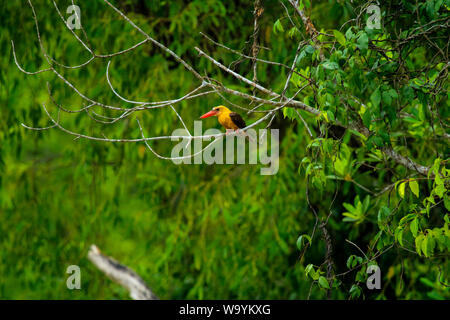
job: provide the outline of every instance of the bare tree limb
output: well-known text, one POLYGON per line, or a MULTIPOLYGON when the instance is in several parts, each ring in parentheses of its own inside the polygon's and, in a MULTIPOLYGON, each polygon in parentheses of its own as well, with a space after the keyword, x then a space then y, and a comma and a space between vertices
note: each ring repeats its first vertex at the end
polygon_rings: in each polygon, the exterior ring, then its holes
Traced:
POLYGON ((422 175, 427 176, 429 172, 430 168, 419 164, 413 161, 409 158, 401 155, 395 151, 392 147, 386 147, 381 149, 384 154, 385 152, 385 154, 396 162, 411 170, 416 171, 422 175))
POLYGON ((289 2, 294 8, 300 17, 302 21, 305 26, 306 32, 310 35, 315 46, 319 51, 319 55, 322 60, 326 59, 325 58, 323 54, 321 46, 318 40, 317 39, 318 32, 308 16, 303 12, 305 11, 300 10, 298 1, 290 0, 289 1, 289 2))
POLYGON ((200 56, 203 56, 209 60, 215 65, 225 71, 229 73, 238 79, 265 93, 273 97, 277 97, 280 96, 276 93, 244 77, 230 69, 208 55, 196 46, 195 48, 198 52, 200 56))
POLYGON ((89 260, 100 270, 104 273, 112 280, 116 282, 128 290, 132 299, 139 300, 159 300, 158 298, 151 290, 138 274, 129 268, 121 264, 112 258, 102 254, 96 245, 92 245, 88 253, 89 260))
POLYGON ((259 32, 260 28, 259 24, 259 20, 264 11, 264 7, 262 5, 261 0, 255 0, 254 3, 254 29, 252 37, 253 37, 253 43, 251 48, 251 52, 253 59, 253 82, 257 83, 258 82, 257 71, 257 61, 256 61, 259 51, 259 32))

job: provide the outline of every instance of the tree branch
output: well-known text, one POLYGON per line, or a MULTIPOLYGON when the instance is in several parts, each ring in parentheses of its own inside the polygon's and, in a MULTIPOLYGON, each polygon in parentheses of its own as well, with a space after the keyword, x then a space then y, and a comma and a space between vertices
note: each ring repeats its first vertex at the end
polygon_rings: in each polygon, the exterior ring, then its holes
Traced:
POLYGON ((132 299, 139 300, 159 300, 158 298, 145 283, 139 275, 129 268, 121 264, 112 258, 102 254, 96 245, 92 245, 88 253, 89 260, 100 270, 104 273, 112 280, 116 282, 128 290, 132 299))

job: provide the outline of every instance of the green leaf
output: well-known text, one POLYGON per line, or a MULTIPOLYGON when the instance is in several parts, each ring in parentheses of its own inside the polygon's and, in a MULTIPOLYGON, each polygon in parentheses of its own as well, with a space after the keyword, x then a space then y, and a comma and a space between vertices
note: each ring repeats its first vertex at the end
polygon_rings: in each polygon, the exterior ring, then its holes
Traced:
POLYGON ((415 238, 416 236, 417 238, 417 235, 419 227, 419 222, 418 218, 416 218, 411 222, 410 227, 411 232, 415 238))
POLYGON ((320 276, 318 271, 314 270, 311 272, 311 276, 313 280, 317 281, 319 277, 320 276))
POLYGON ((425 256, 426 257, 430 256, 429 255, 428 252, 428 237, 424 237, 423 241, 421 243, 421 249, 425 256))
POLYGON ((362 207, 363 213, 364 213, 368 211, 370 204, 370 196, 368 195, 364 198, 363 205, 363 209, 362 207))
POLYGON ((416 253, 417 252, 420 256, 421 254, 421 252, 422 246, 421 246, 424 239, 425 238, 423 234, 420 234, 419 236, 415 238, 416 253))
POLYGON ((293 108, 290 108, 286 107, 288 108, 283 108, 283 114, 284 118, 293 119, 295 111, 293 108))
POLYGON ((416 216, 416 214, 412 213, 409 214, 401 218, 399 222, 399 226, 403 226, 410 221, 412 221, 416 216))
POLYGON ((415 194, 418 199, 419 195, 419 186, 417 180, 412 180, 410 181, 409 182, 409 186, 411 190, 413 193, 414 194, 415 194))
POLYGON ((356 267, 358 263, 362 263, 362 258, 354 255, 350 255, 348 259, 346 264, 349 269, 355 268, 356 267))
POLYGON ((313 266, 313 264, 308 264, 306 268, 305 269, 305 273, 308 277, 309 272, 312 270, 313 266))
POLYGON ((303 10, 305 5, 304 4, 302 0, 300 0, 299 3, 299 8, 302 12, 303 10))
POLYGON ((349 30, 348 28, 345 34, 346 40, 351 40, 355 38, 355 35, 352 30, 352 27, 349 27, 349 30))
POLYGON ((365 268, 364 268, 357 272, 357 273, 355 277, 355 280, 361 282, 363 282, 365 279, 366 275, 365 270, 366 272, 365 268))
POLYGON ((432 288, 435 288, 435 286, 433 282, 428 279, 424 277, 421 277, 419 280, 424 284, 432 288))
POLYGON ((284 31, 284 29, 281 23, 280 19, 279 19, 274 23, 273 30, 273 31, 276 35, 278 32, 283 33, 284 31))
POLYGON ((300 235, 297 240, 297 248, 301 251, 303 246, 304 240, 307 241, 308 241, 309 244, 311 244, 311 238, 310 236, 305 234, 306 235, 300 235))
POLYGON ((372 103, 375 108, 379 108, 378 107, 381 101, 381 97, 380 88, 377 88, 372 94, 370 98, 370 99, 372 103))
POLYGON ((388 207, 384 206, 383 206, 379 209, 377 220, 378 218, 378 224, 381 226, 385 220, 389 217, 390 213, 390 209, 388 207))
POLYGON ((363 122, 364 125, 368 128, 370 127, 372 118, 372 115, 369 109, 366 109, 364 113, 362 118, 363 122))
POLYGON ((318 280, 319 283, 321 287, 328 289, 330 289, 330 288, 329 284, 327 280, 324 276, 320 276, 318 280))
MULTIPOLYGON (((443 0, 435 0, 435 9, 434 7, 435 12, 438 12, 440 8, 443 3, 443 0)), ((448 2, 447 3, 448 5, 448 2)))
POLYGON ((431 235, 430 235, 426 238, 428 238, 428 251, 431 256, 434 252, 434 250, 436 246, 436 242, 435 238, 431 235))
POLYGON ((401 227, 397 227, 396 231, 395 232, 395 237, 398 243, 402 246, 403 246, 403 230, 405 230, 401 227))
POLYGON ((350 290, 349 291, 350 294, 353 299, 359 297, 361 293, 361 288, 358 286, 354 284, 353 284, 350 290))
POLYGON ((444 184, 441 184, 437 186, 434 190, 436 194, 437 195, 441 198, 443 197, 445 192, 446 192, 446 188, 444 184))
POLYGON ((333 30, 334 36, 335 36, 337 41, 343 46, 345 46, 346 42, 345 36, 339 31, 337 30, 333 30))
POLYGON ((386 105, 390 106, 392 102, 392 98, 390 94, 388 94, 390 93, 385 91, 385 92, 382 93, 382 97, 383 101, 386 105))
POLYGON ((353 261, 354 256, 352 255, 350 256, 349 257, 346 264, 349 269, 350 269, 353 261))
POLYGON ((328 62, 330 61, 326 62, 322 64, 323 68, 330 70, 334 70, 339 69, 339 65, 335 62, 328 62))
POLYGON ((300 7, 302 11, 303 9, 304 8, 310 8, 311 6, 310 0, 301 0, 300 3, 300 7))
POLYGON ((450 196, 446 194, 444 196, 444 205, 447 210, 450 211, 450 196))
POLYGON ((295 37, 298 33, 299 35, 299 32, 297 28, 296 27, 292 27, 288 32, 289 39, 290 37, 291 39, 295 37))
POLYGON ((328 119, 332 122, 335 122, 335 117, 333 112, 329 110, 326 112, 327 114, 328 119))
POLYGON ((368 47, 368 43, 369 41, 367 33, 363 32, 359 37, 357 41, 357 47, 364 53, 367 51, 368 47))
POLYGON ((318 280, 318 279, 320 275, 315 269, 314 271, 314 265, 312 264, 307 264, 309 265, 305 268, 305 272, 306 276, 310 276, 313 280, 318 280))
POLYGON ((305 52, 309 54, 315 53, 313 52, 316 50, 312 45, 308 45, 307 47, 306 45, 305 52))
POLYGON ((405 190, 406 182, 404 182, 400 184, 398 188, 399 196, 400 194, 401 198, 404 198, 405 192, 405 190))
POLYGON ((388 93, 391 97, 392 99, 396 99, 398 98, 398 94, 396 90, 392 89, 391 88, 388 92, 388 93))

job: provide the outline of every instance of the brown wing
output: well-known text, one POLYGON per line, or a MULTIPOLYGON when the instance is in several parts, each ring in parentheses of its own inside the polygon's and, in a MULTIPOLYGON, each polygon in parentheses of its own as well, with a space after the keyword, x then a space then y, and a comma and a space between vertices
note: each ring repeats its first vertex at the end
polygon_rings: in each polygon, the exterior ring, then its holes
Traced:
POLYGON ((229 115, 231 119, 236 126, 241 129, 246 127, 246 123, 245 122, 240 115, 234 112, 231 112, 229 115))

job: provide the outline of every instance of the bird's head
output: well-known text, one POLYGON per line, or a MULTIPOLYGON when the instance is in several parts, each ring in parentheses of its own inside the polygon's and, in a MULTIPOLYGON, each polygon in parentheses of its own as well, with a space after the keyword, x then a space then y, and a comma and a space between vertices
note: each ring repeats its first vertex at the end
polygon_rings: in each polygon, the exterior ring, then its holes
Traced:
POLYGON ((217 106, 213 108, 212 109, 212 110, 205 114, 200 117, 200 119, 201 119, 213 116, 218 116, 223 113, 230 112, 231 112, 227 107, 223 106, 217 106))

